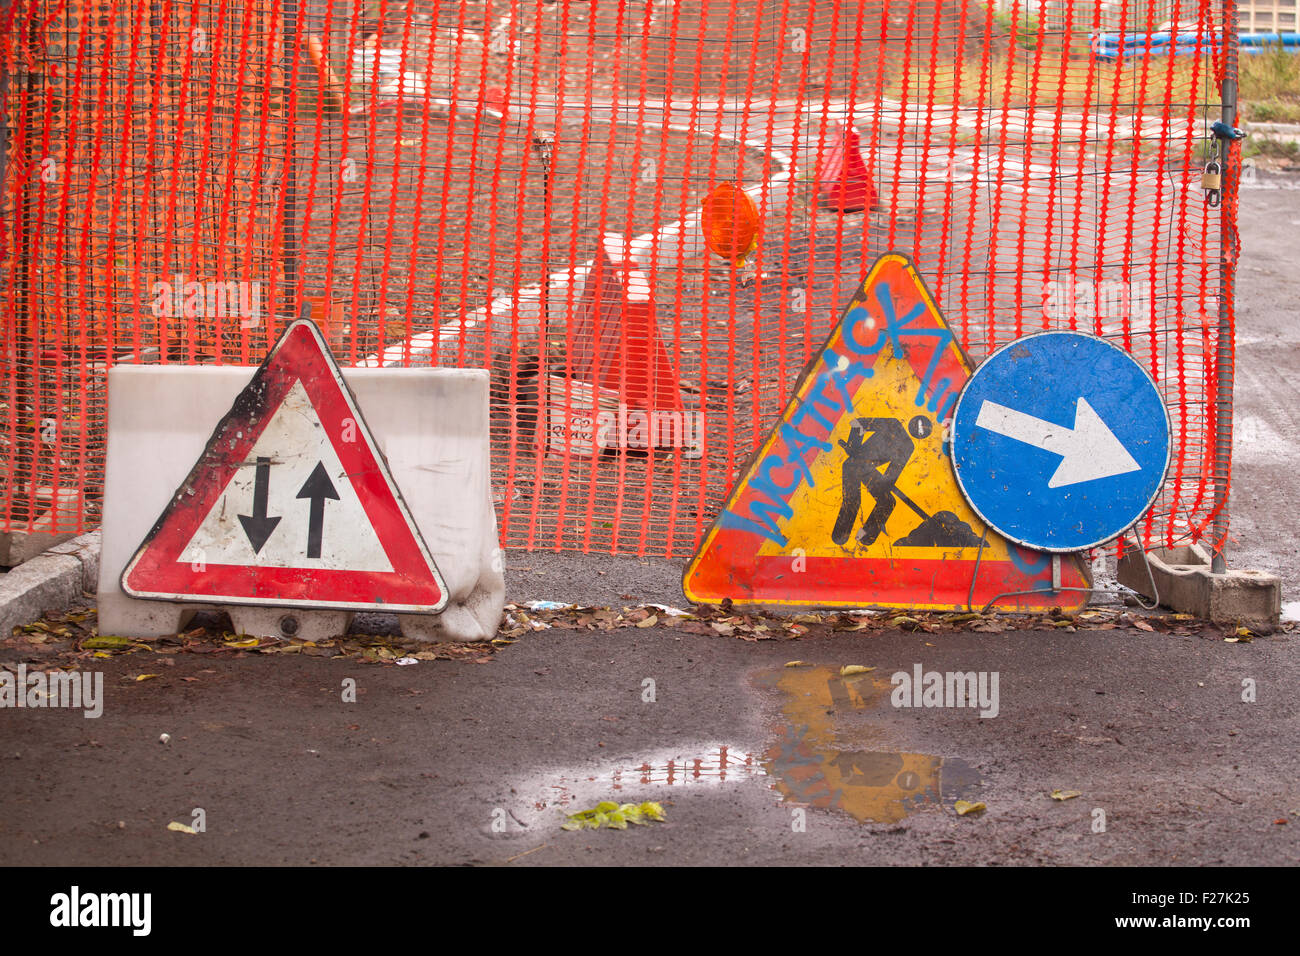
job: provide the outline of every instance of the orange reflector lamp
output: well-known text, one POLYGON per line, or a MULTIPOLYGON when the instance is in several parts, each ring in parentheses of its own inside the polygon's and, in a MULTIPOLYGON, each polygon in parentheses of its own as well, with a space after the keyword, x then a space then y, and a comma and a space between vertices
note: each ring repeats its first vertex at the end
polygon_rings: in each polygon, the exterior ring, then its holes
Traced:
POLYGON ((739 184, 726 181, 713 189, 703 202, 702 228, 708 249, 737 267, 743 266, 746 257, 755 250, 758 230, 758 211, 756 205, 739 184))

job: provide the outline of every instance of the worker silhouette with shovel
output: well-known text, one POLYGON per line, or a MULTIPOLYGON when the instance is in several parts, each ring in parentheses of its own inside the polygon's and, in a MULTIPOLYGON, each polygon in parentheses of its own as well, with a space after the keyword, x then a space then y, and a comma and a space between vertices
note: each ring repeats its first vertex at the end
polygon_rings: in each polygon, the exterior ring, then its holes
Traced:
POLYGON ((841 546, 848 541, 860 509, 862 487, 866 487, 875 500, 875 505, 864 521, 857 538, 862 545, 869 545, 881 534, 895 507, 895 484, 915 448, 912 441, 898 420, 890 418, 857 418, 851 427, 848 439, 838 442, 848 456, 842 467, 842 503, 832 534, 832 541, 841 546))
MULTIPOLYGON (((897 497, 923 520, 908 536, 895 541, 895 545, 925 547, 954 547, 979 546, 980 539, 967 524, 950 511, 941 511, 932 517, 895 486, 915 447, 912 437, 899 420, 891 418, 857 418, 851 427, 848 439, 839 441, 847 456, 842 466, 842 502, 832 533, 832 540, 841 547, 849 540, 861 506, 861 493, 864 486, 874 499, 874 505, 864 521, 856 539, 863 546, 869 546, 881 535, 896 506, 897 497)), ((923 421, 915 421, 918 437, 926 437, 930 430, 923 421)))

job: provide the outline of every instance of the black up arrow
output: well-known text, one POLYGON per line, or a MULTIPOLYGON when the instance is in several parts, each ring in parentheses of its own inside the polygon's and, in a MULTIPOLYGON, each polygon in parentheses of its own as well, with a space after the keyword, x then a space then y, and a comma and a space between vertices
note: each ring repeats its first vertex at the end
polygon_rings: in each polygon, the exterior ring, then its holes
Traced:
POLYGON ((258 457, 256 466, 253 511, 253 516, 239 514, 239 518, 255 554, 259 552, 280 521, 282 517, 268 517, 267 508, 271 459, 267 457, 258 457))
POLYGON ((307 498, 311 500, 307 553, 308 558, 320 558, 324 513, 324 502, 327 497, 339 501, 339 495, 320 461, 295 497, 300 498, 307 498))

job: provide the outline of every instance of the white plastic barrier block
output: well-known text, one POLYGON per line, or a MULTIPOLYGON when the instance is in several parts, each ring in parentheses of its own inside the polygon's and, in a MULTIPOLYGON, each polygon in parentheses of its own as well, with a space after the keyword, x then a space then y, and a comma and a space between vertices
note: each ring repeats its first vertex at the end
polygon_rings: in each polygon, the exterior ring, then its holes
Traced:
MULTIPOLYGON (((504 613, 504 566, 491 499, 489 425, 489 372, 476 369, 344 369, 343 375, 442 577, 449 601, 439 615, 398 614, 404 635, 427 640, 485 640, 495 634, 504 613)), ((229 612, 235 630, 244 634, 317 640, 337 637, 347 629, 355 611, 158 601, 132 598, 121 591, 121 573, 206 448, 215 428, 253 376, 251 367, 118 366, 109 371, 108 440, 98 601, 100 634, 149 637, 178 633, 199 609, 229 612)))

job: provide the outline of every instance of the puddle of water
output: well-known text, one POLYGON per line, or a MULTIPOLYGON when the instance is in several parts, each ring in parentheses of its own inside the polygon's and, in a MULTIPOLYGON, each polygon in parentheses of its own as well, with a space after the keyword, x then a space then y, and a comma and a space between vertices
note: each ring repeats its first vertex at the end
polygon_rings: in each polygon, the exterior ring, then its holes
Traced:
POLYGON ((703 743, 661 751, 639 760, 594 767, 559 768, 540 773, 515 785, 526 801, 524 813, 534 821, 561 823, 563 815, 590 808, 601 801, 632 802, 663 799, 663 789, 722 785, 763 778, 789 802, 845 811, 861 822, 895 823, 924 806, 949 806, 958 799, 973 799, 981 785, 976 771, 961 759, 885 750, 883 737, 870 721, 869 712, 889 704, 890 682, 867 674, 843 677, 828 667, 775 669, 758 674, 757 684, 781 692, 782 706, 774 744, 760 756, 751 748, 729 744, 703 743))
POLYGON ((867 674, 842 677, 830 667, 801 668, 767 671, 757 677, 760 685, 777 689, 782 695, 781 719, 774 744, 764 755, 762 765, 786 800, 812 806, 843 810, 861 822, 895 823, 924 806, 940 806, 976 796, 981 781, 972 767, 960 759, 884 750, 882 735, 858 713, 888 705, 890 681, 867 674))
POLYGON ((589 808, 602 801, 635 802, 646 799, 660 799, 659 788, 719 785, 762 776, 764 772, 761 762, 752 750, 725 744, 703 745, 649 755, 643 760, 588 770, 566 768, 538 777, 537 782, 516 788, 529 796, 529 809, 535 817, 553 816, 557 822, 566 814, 589 808))

